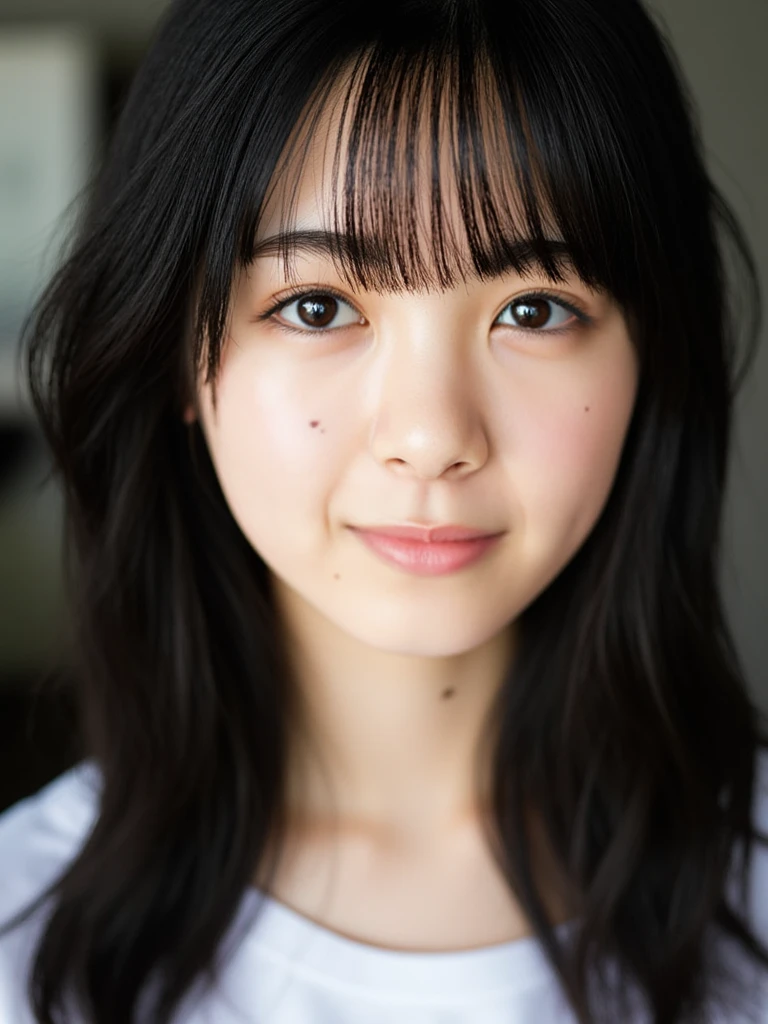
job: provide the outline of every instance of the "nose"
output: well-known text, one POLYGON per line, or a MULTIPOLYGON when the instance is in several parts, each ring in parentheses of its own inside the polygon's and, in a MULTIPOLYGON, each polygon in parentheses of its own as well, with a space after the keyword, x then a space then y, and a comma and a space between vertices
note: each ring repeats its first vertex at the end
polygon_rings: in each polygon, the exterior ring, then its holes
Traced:
POLYGON ((481 390, 469 363, 468 345, 444 331, 439 336, 433 325, 427 336, 423 329, 419 337, 405 338, 401 332, 396 342, 390 346, 377 375, 377 397, 370 438, 370 450, 379 463, 398 475, 423 480, 458 479, 477 471, 488 458, 488 442, 481 390))

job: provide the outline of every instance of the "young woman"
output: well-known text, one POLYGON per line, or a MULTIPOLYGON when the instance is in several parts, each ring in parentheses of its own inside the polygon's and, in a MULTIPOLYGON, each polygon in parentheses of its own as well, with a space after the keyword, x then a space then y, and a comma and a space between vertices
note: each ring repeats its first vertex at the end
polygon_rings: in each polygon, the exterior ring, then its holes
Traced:
POLYGON ((29 384, 65 496, 67 568, 77 640, 82 757, 76 767, 0 817, 0 1019, 81 1024, 345 1024, 768 1021, 768 761, 765 724, 749 693, 722 608, 717 572, 733 401, 746 364, 737 367, 736 287, 758 308, 753 260, 733 216, 707 176, 690 103, 668 47, 637 0, 386 0, 175 0, 139 70, 63 264, 26 325, 29 384))

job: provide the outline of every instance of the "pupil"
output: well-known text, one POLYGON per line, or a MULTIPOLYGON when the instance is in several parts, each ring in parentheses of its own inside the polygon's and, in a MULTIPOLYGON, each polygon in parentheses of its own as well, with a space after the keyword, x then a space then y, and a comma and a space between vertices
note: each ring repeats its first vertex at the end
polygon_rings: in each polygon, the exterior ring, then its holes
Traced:
POLYGON ((542 327, 547 321, 549 316, 547 307, 548 303, 543 300, 535 300, 517 303, 514 308, 515 315, 522 325, 537 328, 542 327))
POLYGON ((299 304, 299 310, 303 318, 306 318, 311 326, 326 326, 333 318, 335 314, 336 301, 332 296, 320 297, 313 296, 305 299, 299 304))

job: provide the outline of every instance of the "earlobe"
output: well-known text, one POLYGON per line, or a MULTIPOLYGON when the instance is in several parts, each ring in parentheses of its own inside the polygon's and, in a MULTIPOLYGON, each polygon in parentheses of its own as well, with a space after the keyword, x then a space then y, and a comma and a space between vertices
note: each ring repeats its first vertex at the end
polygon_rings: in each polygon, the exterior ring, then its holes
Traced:
POLYGON ((196 414, 193 406, 190 403, 186 408, 183 414, 183 421, 188 425, 193 423, 196 419, 196 414))

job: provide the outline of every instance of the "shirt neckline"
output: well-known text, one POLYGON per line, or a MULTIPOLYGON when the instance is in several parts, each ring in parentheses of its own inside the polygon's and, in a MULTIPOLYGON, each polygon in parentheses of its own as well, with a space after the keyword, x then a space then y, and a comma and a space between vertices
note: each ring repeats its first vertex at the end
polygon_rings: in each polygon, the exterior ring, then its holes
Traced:
MULTIPOLYGON (((256 887, 249 887, 243 899, 242 911, 246 932, 244 938, 246 946, 272 961, 325 985, 389 1000, 404 998, 455 1004, 525 990, 553 981, 554 972, 535 934, 500 944, 472 949, 431 952, 394 950, 351 939, 319 924, 256 887)), ((561 941, 575 930, 576 919, 555 925, 555 933, 561 941)))

